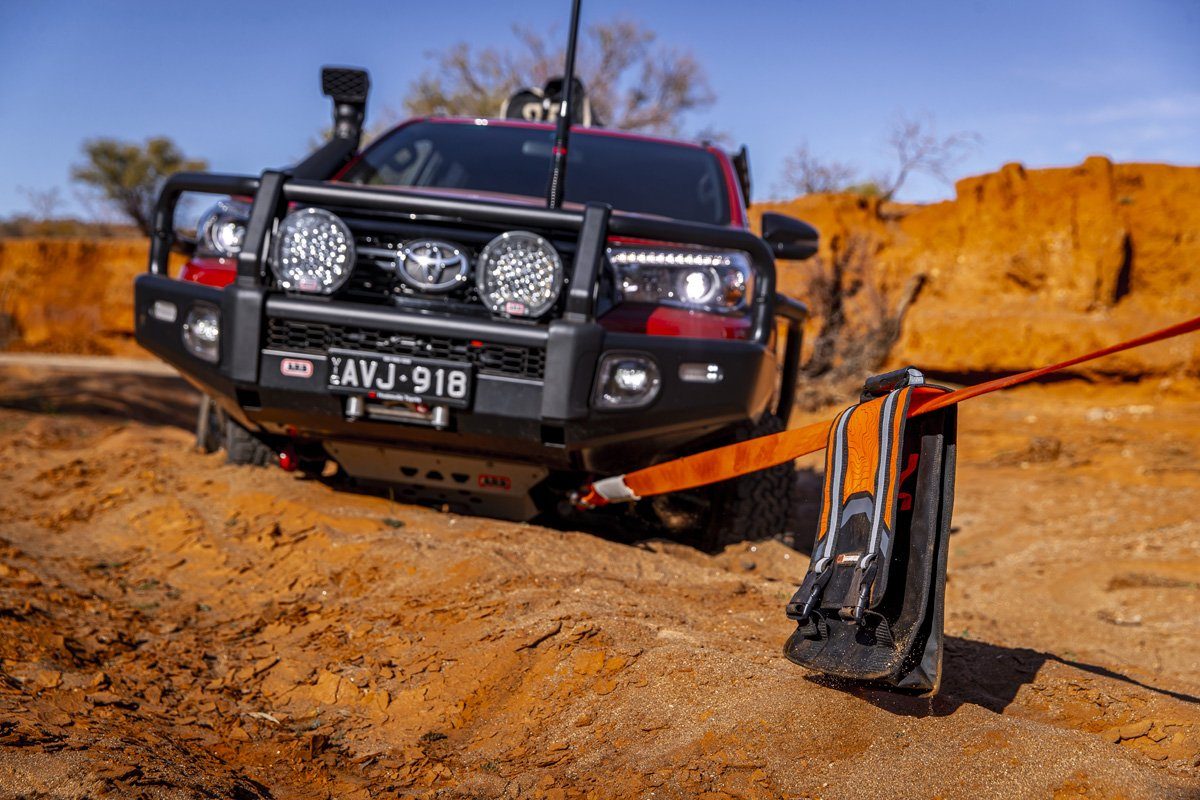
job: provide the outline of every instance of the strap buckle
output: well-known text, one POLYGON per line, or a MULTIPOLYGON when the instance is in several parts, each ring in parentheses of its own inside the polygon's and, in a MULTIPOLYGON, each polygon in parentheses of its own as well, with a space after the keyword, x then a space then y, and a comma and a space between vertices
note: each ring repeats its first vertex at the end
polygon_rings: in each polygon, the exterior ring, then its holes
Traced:
POLYGON ((899 389, 910 386, 919 386, 925 384, 925 376, 919 369, 913 366, 909 366, 893 371, 870 377, 865 382, 860 401, 865 402, 875 398, 881 397, 899 389))
POLYGON ((869 596, 878 573, 876 553, 868 553, 855 568, 851 582, 838 615, 843 619, 861 624, 863 621, 868 602, 869 596))
POLYGON ((806 575, 802 583, 787 605, 787 616, 798 622, 803 622, 811 616, 819 603, 824 588, 833 573, 830 569, 819 572, 810 570, 806 575))
POLYGON ((788 618, 798 622, 802 622, 809 618, 816 606, 820 596, 820 587, 814 587, 805 601, 801 604, 798 600, 801 590, 798 590, 786 607, 786 611, 788 618))

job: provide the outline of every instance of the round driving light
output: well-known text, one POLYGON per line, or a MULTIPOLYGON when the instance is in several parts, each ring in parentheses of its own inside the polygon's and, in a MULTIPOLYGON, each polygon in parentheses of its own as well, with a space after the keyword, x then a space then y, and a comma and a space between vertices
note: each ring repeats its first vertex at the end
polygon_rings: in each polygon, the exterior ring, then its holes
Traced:
POLYGON ((212 363, 217 363, 219 359, 220 327, 220 314, 216 307, 207 303, 196 303, 190 309, 181 328, 181 336, 186 349, 193 355, 202 360, 212 363))
POLYGON ((541 316, 553 306, 562 287, 563 265, 560 256, 551 244, 541 236, 525 231, 511 231, 502 234, 488 243, 480 253, 477 272, 477 286, 482 302, 494 313, 512 316, 534 317, 541 316))
POLYGON ((285 289, 311 293, 330 294, 336 291, 348 280, 355 261, 355 249, 352 233, 346 224, 335 215, 323 209, 309 207, 291 212, 280 223, 273 250, 272 270, 280 286, 285 289))

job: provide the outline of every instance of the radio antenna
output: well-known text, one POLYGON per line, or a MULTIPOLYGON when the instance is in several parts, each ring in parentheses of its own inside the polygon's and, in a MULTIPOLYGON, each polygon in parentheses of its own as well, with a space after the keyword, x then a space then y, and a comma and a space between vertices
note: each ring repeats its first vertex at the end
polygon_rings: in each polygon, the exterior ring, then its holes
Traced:
POLYGON ((555 137, 552 152, 552 168, 547 194, 547 206, 553 210, 562 206, 565 189, 569 138, 574 112, 573 106, 575 61, 576 47, 579 29, 579 19, 581 0, 572 0, 572 7, 561 102, 559 109, 555 137))

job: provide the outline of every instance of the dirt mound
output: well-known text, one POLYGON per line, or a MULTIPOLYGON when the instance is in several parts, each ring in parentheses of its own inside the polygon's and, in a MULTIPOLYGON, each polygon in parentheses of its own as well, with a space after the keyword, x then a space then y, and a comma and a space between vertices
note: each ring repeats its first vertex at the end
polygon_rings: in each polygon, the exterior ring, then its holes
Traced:
MULTIPOLYGON (((932 702, 831 684, 784 661, 779 650, 791 626, 781 611, 807 559, 775 542, 746 543, 713 558, 678 542, 621 544, 592 535, 436 513, 190 452, 188 432, 121 417, 151 418, 142 405, 115 402, 137 388, 115 378, 109 386, 81 382, 72 414, 0 409, 0 655, 0 795, 207 797, 931 797, 1188 797, 1200 780, 1200 596, 1193 590, 1200 565, 1194 400, 1147 405, 1147 386, 1106 393, 1036 387, 979 403, 964 413, 959 499, 951 545, 945 691, 932 702)), ((31 376, 0 372, 0 398, 23 397, 31 376)))
POLYGON ((132 283, 134 276, 145 269, 148 245, 140 239, 0 239, 0 349, 83 354, 145 355, 132 339, 132 283))
MULTIPOLYGON (((816 225, 822 233, 821 263, 784 264, 780 270, 783 289, 803 299, 814 294, 813 283, 852 248, 867 252, 863 279, 869 285, 847 303, 851 326, 862 329, 920 275, 924 282, 908 312, 890 359, 895 364, 914 363, 932 372, 962 375, 1019 371, 1066 358, 1195 315, 1200 308, 1200 168, 1145 164, 1116 164, 1096 156, 1074 168, 1031 170, 1010 163, 998 172, 958 181, 955 200, 925 206, 904 206, 848 195, 816 195, 756 208, 796 215, 816 225)), ((1200 345, 1195 337, 1119 355, 1081 369, 1094 377, 1130 378, 1200 374, 1200 345)))

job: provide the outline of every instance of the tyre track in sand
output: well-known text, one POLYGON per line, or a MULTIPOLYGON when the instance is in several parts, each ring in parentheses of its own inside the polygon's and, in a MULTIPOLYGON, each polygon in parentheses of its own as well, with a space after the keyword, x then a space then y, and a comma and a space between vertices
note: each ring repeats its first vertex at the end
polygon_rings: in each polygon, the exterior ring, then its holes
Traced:
POLYGON ((1040 388, 965 413, 959 499, 951 556, 945 689, 933 702, 832 685, 784 661, 779 652, 789 626, 781 611, 806 558, 775 543, 744 544, 712 557, 675 542, 623 544, 593 535, 439 513, 190 452, 183 384, 147 376, 45 373, 23 364, 0 372, 0 451, 5 461, 0 534, 0 794, 186 797, 634 797, 1188 797, 1197 795, 1200 712, 1197 679, 1197 544, 1194 422, 1200 403, 1184 398, 1150 404, 1126 392, 1072 397, 1040 388), (54 408, 29 405, 46 379, 59 390, 54 408), (1018 423, 1036 413, 1051 438, 1018 423))

